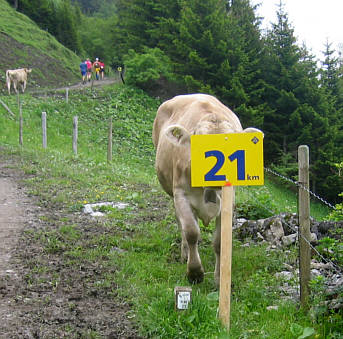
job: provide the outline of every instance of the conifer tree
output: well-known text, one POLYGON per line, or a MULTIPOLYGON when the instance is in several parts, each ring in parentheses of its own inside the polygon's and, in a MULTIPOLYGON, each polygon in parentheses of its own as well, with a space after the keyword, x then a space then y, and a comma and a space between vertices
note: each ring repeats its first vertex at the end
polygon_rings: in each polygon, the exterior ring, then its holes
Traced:
POLYGON ((332 106, 323 88, 319 85, 318 74, 313 56, 309 55, 305 48, 301 49, 297 46, 292 27, 288 24, 288 15, 284 12, 281 0, 277 14, 277 23, 273 25, 266 39, 266 55, 264 73, 267 86, 264 98, 272 109, 272 113, 264 115, 265 149, 265 157, 267 162, 281 165, 285 174, 296 175, 291 166, 282 159, 290 159, 288 155, 293 155, 294 162, 296 160, 297 148, 301 143, 310 146, 311 179, 312 189, 333 201, 337 193, 338 182, 333 186, 336 174, 332 171, 335 157, 334 152, 335 148, 334 131, 330 125, 329 113, 332 106))
POLYGON ((113 27, 112 37, 117 51, 117 55, 119 59, 123 59, 123 55, 127 54, 130 49, 132 49, 136 52, 143 52, 144 46, 151 47, 156 47, 157 43, 158 42, 151 37, 150 31, 156 23, 154 15, 154 3, 157 1, 151 0, 118 0, 117 7, 116 26, 113 27))
MULTIPOLYGON (((260 19, 256 17, 255 13, 256 7, 252 7, 249 1, 245 0, 236 0, 234 1, 227 1, 228 15, 227 40, 228 38, 228 61, 231 66, 229 74, 232 74, 232 79, 228 79, 222 83, 222 88, 226 87, 231 93, 227 96, 223 94, 224 101, 231 105, 239 116, 244 126, 251 125, 261 128, 263 123, 263 117, 268 108, 265 102, 260 99, 264 91, 265 85, 261 75, 261 59, 263 47, 260 29, 260 19), (235 98, 235 94, 243 93, 244 90, 244 95, 235 98), (236 86, 239 84, 240 89, 236 86)), ((222 71, 218 77, 223 77, 222 71)))
POLYGON ((291 115, 298 107, 300 103, 294 92, 295 88, 299 86, 301 81, 299 72, 300 60, 301 56, 299 47, 296 44, 296 40, 293 29, 288 22, 288 15, 284 11, 282 2, 280 1, 279 8, 277 12, 277 22, 273 24, 271 30, 266 37, 265 46, 265 57, 263 65, 263 74, 266 84, 266 89, 263 98, 268 104, 271 110, 267 112, 264 117, 264 121, 263 130, 267 133, 266 138, 266 158, 268 162, 278 162, 284 154, 289 153, 289 147, 290 137, 295 131, 290 129, 289 123, 291 115))
POLYGON ((77 53, 81 51, 79 33, 78 35, 76 20, 76 15, 77 11, 72 7, 69 0, 63 0, 57 8, 56 12, 56 23, 55 21, 56 29, 56 38, 63 44, 71 50, 77 53))

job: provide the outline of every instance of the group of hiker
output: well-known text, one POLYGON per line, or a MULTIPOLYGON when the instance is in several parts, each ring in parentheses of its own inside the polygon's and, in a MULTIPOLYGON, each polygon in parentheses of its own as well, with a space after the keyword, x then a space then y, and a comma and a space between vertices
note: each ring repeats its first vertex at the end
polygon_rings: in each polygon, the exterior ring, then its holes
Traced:
POLYGON ((94 72, 96 80, 104 79, 105 64, 98 59, 100 58, 96 58, 94 62, 92 63, 88 57, 86 60, 80 63, 80 69, 82 77, 82 82, 84 85, 87 81, 91 81, 92 73, 94 72))

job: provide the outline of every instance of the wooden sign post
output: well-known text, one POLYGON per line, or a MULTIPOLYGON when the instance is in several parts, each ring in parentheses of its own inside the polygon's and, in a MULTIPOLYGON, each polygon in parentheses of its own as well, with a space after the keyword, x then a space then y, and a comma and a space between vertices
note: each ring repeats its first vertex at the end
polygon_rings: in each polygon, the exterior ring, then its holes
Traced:
POLYGON ((193 187, 222 186, 221 217, 221 238, 220 271, 219 312, 219 317, 225 327, 229 330, 230 324, 231 271, 232 261, 232 220, 233 212, 234 186, 239 185, 264 185, 263 150, 263 133, 259 131, 254 132, 210 135, 193 135, 191 138, 191 162, 192 166, 191 179, 193 187))
POLYGON ((230 325, 230 309, 231 305, 230 301, 231 293, 231 278, 232 256, 232 232, 233 200, 234 190, 232 185, 222 187, 222 198, 221 221, 221 242, 220 265, 220 280, 219 303, 219 317, 223 325, 229 329, 230 325))

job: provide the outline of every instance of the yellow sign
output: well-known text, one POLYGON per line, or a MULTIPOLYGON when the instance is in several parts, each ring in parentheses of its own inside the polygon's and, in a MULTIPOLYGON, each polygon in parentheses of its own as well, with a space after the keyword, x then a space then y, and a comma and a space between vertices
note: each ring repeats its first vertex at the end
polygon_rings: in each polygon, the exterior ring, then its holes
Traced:
POLYGON ((211 135, 191 135, 191 182, 193 187, 215 186, 236 185, 264 185, 263 150, 263 135, 260 131, 250 133, 215 134, 211 135))

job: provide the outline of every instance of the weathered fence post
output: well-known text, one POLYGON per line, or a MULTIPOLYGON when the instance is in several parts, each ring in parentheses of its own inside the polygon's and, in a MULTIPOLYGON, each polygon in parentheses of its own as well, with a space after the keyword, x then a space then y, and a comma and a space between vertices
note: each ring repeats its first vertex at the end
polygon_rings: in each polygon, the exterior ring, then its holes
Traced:
POLYGON ((310 211, 309 188, 309 148, 305 144, 298 147, 298 164, 299 168, 298 171, 300 188, 299 186, 299 235, 300 257, 299 267, 300 271, 300 299, 301 305, 304 309, 308 309, 309 294, 309 290, 311 255, 311 249, 309 244, 310 238, 310 211))
POLYGON ((18 109, 20 108, 20 93, 18 89, 17 95, 17 99, 18 109))
POLYGON ((110 162, 112 161, 112 131, 113 127, 112 122, 112 117, 110 117, 109 120, 108 137, 108 142, 107 157, 107 161, 110 162))
POLYGON ((23 144, 23 121, 22 110, 22 106, 20 102, 19 103, 19 143, 21 147, 23 144))
POLYGON ((46 112, 42 112, 42 146, 45 150, 47 147, 47 132, 46 127, 47 129, 46 120, 46 112))
POLYGON ((66 103, 68 103, 69 97, 69 88, 66 88, 66 103))
POLYGON ((79 117, 75 116, 73 118, 73 151, 75 154, 76 156, 77 152, 77 147, 78 131, 78 118, 79 117))
POLYGON ((223 325, 229 330, 230 325, 230 309, 231 287, 231 277, 232 255, 232 231, 233 199, 234 191, 233 186, 222 186, 222 198, 221 221, 221 240, 220 263, 220 280, 219 303, 219 317, 223 325))

